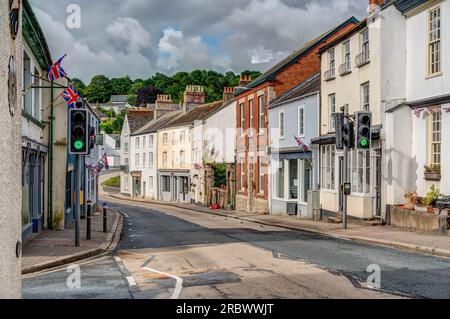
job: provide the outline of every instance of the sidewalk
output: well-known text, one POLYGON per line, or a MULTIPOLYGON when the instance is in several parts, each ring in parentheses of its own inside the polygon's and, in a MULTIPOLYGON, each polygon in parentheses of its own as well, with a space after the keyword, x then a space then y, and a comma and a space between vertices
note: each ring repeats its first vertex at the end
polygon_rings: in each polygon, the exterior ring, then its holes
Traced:
POLYGON ((158 205, 163 205, 187 209, 215 215, 231 217, 247 221, 259 223, 268 226, 275 226, 288 229, 305 231, 342 239, 385 246, 408 251, 432 255, 450 259, 450 237, 446 236, 436 236, 404 231, 398 229, 391 226, 368 226, 349 222, 347 231, 342 229, 342 224, 332 224, 307 220, 299 219, 295 216, 264 215, 224 210, 211 210, 206 207, 202 207, 191 204, 178 204, 155 201, 147 201, 135 199, 120 195, 114 194, 108 196, 115 198, 124 200, 141 202, 158 205))
POLYGON ((28 274, 74 262, 86 258, 98 255, 108 250, 114 248, 120 238, 123 224, 123 219, 122 215, 109 209, 108 214, 107 233, 103 233, 103 213, 95 213, 92 219, 91 234, 91 240, 86 240, 86 219, 81 219, 80 236, 80 247, 75 247, 75 234, 74 225, 67 229, 56 231, 45 230, 35 238, 26 243, 23 250, 22 263, 22 274, 28 274))

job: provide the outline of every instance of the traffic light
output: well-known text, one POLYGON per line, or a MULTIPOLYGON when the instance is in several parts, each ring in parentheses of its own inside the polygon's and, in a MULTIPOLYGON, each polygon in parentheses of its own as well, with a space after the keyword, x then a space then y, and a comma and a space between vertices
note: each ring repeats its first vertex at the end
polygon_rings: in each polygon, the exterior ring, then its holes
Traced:
POLYGON ((345 118, 343 113, 339 113, 335 113, 333 114, 335 127, 335 131, 336 147, 337 150, 343 150, 344 148, 343 134, 344 124, 344 120, 345 118))
POLYGON ((371 147, 372 124, 372 112, 356 112, 356 123, 357 127, 356 134, 356 148, 362 150, 369 150, 371 147))
POLYGON ((73 155, 87 155, 89 152, 88 119, 87 109, 70 109, 69 112, 69 153, 73 155))
POLYGON ((352 122, 348 122, 343 125, 343 145, 349 149, 353 149, 355 146, 354 128, 354 124, 352 122))

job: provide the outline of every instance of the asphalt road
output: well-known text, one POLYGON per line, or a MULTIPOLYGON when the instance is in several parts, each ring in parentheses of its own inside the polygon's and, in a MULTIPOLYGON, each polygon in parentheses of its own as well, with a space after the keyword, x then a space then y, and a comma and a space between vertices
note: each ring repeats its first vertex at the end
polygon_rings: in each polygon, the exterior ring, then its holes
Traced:
POLYGON ((404 296, 415 298, 450 298, 450 260, 382 247, 331 238, 299 231, 286 230, 182 209, 142 204, 131 204, 124 201, 109 203, 112 208, 126 213, 123 236, 114 255, 91 261, 81 265, 82 287, 75 290, 68 288, 66 282, 68 275, 65 268, 48 273, 39 274, 26 278, 23 285, 24 298, 168 298, 172 297, 189 298, 384 298, 404 296), (380 269, 381 289, 376 291, 367 288, 368 269, 371 265, 380 269))

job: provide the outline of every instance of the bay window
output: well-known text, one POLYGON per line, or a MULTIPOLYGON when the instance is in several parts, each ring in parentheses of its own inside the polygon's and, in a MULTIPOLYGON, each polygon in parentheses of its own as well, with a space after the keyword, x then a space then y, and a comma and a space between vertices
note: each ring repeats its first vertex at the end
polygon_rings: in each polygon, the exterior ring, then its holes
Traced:
POLYGON ((349 167, 351 178, 352 189, 352 193, 365 194, 371 194, 370 185, 370 151, 352 150, 349 155, 349 167))

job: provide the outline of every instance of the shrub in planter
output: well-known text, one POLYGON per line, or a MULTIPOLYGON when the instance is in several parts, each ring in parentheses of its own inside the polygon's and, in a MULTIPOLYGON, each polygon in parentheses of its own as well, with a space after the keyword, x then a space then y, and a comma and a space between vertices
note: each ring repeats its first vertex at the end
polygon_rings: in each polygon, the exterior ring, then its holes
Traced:
POLYGON ((429 166, 424 166, 424 167, 425 173, 424 171, 425 178, 426 180, 430 180, 439 181, 441 178, 441 165, 434 164, 429 166))

